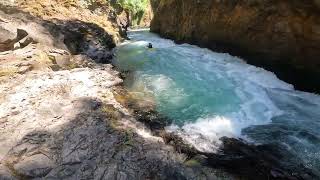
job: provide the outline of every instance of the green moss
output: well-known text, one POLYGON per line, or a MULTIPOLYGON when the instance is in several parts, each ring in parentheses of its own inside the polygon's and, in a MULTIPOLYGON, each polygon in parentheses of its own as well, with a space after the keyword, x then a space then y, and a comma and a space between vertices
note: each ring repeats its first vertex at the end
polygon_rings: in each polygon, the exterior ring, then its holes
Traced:
POLYGON ((129 146, 133 146, 134 144, 133 136, 134 136, 132 131, 130 130, 129 130, 125 132, 125 136, 124 145, 129 146))
POLYGON ((110 104, 107 104, 101 107, 103 108, 101 109, 103 113, 105 113, 111 120, 116 121, 122 118, 122 113, 117 110, 114 106, 110 104))
POLYGON ((195 159, 191 159, 183 163, 187 166, 190 167, 200 166, 202 164, 200 162, 195 159))
POLYGON ((79 65, 75 63, 71 63, 67 65, 66 69, 69 70, 77 68, 79 68, 79 65))

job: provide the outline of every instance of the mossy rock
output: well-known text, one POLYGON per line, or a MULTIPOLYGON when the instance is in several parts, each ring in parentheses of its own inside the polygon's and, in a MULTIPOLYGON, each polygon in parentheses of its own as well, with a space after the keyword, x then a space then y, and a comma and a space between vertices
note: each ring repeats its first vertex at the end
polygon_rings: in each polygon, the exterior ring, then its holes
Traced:
POLYGON ((198 160, 194 159, 190 159, 190 160, 184 162, 185 165, 189 167, 196 167, 201 166, 201 164, 198 160))

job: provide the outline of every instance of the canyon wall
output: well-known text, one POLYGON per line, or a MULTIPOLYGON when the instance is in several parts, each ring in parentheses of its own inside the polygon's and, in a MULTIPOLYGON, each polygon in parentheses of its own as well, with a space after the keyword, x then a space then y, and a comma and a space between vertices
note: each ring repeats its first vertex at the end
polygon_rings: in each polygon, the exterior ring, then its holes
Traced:
POLYGON ((164 37, 171 38, 179 42, 186 42, 209 48, 218 51, 226 52, 244 58, 248 63, 259 66, 272 71, 281 79, 293 84, 297 89, 320 93, 320 0, 309 1, 295 0, 159 0, 152 3, 155 14, 151 26, 151 31, 158 33, 164 37))

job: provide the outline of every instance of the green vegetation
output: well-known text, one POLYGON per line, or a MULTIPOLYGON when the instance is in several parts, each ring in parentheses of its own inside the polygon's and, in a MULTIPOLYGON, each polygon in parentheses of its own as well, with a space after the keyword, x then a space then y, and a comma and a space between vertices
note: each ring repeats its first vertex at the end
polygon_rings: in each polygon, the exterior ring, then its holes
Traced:
POLYGON ((123 8, 128 10, 132 12, 133 13, 135 13, 144 12, 147 7, 148 3, 148 0, 118 0, 118 2, 123 8))
POLYGON ((131 14, 132 20, 132 25, 139 25, 147 8, 149 1, 150 0, 117 0, 117 4, 118 3, 126 10, 131 14))
POLYGON ((92 10, 96 9, 97 7, 101 7, 110 5, 114 7, 115 9, 119 9, 119 7, 126 10, 130 14, 131 18, 131 25, 134 26, 139 25, 144 15, 149 3, 149 0, 63 0, 65 5, 68 6, 74 6, 74 4, 76 4, 80 2, 82 2, 81 4, 88 8, 92 10))

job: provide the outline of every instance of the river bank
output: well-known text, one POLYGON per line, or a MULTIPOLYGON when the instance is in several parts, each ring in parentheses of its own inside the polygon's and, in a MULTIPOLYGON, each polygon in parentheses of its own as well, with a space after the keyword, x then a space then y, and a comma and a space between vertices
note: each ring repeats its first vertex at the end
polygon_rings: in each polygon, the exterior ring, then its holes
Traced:
POLYGON ((125 77, 124 84, 130 93, 148 102, 142 104, 149 104, 156 109, 150 114, 152 121, 148 118, 137 119, 148 124, 155 134, 164 138, 166 142, 175 146, 178 150, 186 153, 190 157, 198 155, 205 155, 206 159, 205 164, 228 171, 241 177, 252 179, 258 176, 261 180, 265 178, 284 179, 312 179, 316 177, 318 164, 317 155, 317 130, 312 128, 319 126, 316 120, 318 116, 319 98, 316 94, 295 91, 292 86, 278 79, 274 74, 263 69, 248 65, 242 60, 224 53, 219 53, 187 44, 176 44, 170 40, 162 38, 146 31, 136 31, 128 33, 131 40, 116 48, 116 67, 126 74, 121 77, 125 77), (159 120, 153 116, 154 113, 160 114, 159 120), (152 49, 147 48, 148 43, 154 44, 152 49), (312 142, 309 135, 313 137, 312 142), (308 125, 312 123, 312 127, 308 125))
MULTIPOLYGON (((63 19, 51 19, 50 16, 42 17, 44 11, 40 10, 40 16, 36 17, 29 13, 16 7, 1 6, 0 17, 1 21, 0 88, 0 179, 127 179, 234 179, 231 175, 222 171, 200 165, 195 161, 190 161, 186 155, 176 151, 173 146, 166 144, 162 138, 153 136, 148 127, 137 120, 135 114, 119 102, 130 103, 132 100, 116 95, 123 90, 122 83, 119 73, 109 64, 113 56, 112 49, 119 43, 117 39, 122 36, 112 36, 119 31, 115 28, 110 32, 106 26, 92 22, 95 18, 90 19, 91 15, 87 10, 86 22, 79 20, 68 20, 64 14, 57 14, 63 19)), ((73 8, 73 15, 79 15, 77 9, 73 8)), ((63 6, 56 8, 61 10, 67 8, 63 6)), ((146 115, 145 119, 153 119, 146 115)))
MULTIPOLYGON (((292 166, 293 162, 289 162, 291 157, 295 157, 290 152, 274 144, 268 144, 256 145, 243 139, 235 138, 223 137, 220 139, 221 143, 217 152, 206 152, 198 150, 195 146, 190 144, 178 132, 171 132, 167 130, 167 127, 172 124, 172 119, 158 113, 152 105, 148 107, 144 106, 151 103, 150 101, 146 101, 132 94, 125 89, 120 88, 115 91, 115 97, 120 104, 129 109, 137 121, 142 123, 151 130, 150 135, 161 138, 164 143, 174 148, 174 151, 177 152, 185 157, 184 164, 190 167, 196 167, 207 173, 211 171, 211 175, 215 174, 215 178, 220 179, 256 179, 256 178, 269 180, 270 179, 313 179, 318 177, 311 170, 303 166, 299 165, 292 166)), ((204 179, 211 178, 214 176, 203 176, 204 179)), ((185 176, 187 179, 192 178, 191 173, 190 175, 185 176)), ((195 176, 196 178, 200 178, 200 176, 195 176)))

